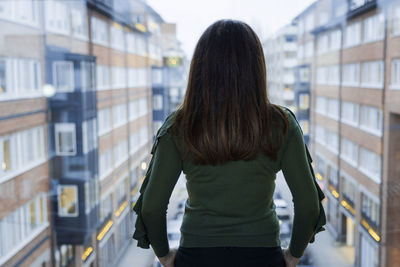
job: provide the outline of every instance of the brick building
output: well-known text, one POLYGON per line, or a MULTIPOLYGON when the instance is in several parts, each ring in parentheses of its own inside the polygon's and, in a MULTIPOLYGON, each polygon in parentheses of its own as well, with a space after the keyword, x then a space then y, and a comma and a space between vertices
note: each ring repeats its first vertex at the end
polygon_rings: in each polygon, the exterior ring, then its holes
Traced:
POLYGON ((326 209, 328 221, 327 228, 337 241, 352 249, 355 266, 396 266, 400 264, 400 234, 399 230, 400 220, 398 213, 400 200, 399 182, 400 178, 400 170, 397 164, 398 160, 400 133, 400 90, 400 3, 396 1, 340 1, 320 0, 315 2, 295 18, 301 36, 297 38, 299 47, 305 46, 299 57, 310 64, 311 74, 311 132, 310 147, 316 163, 317 177, 323 183, 327 196, 326 209))
POLYGON ((145 1, 99 0, 49 1, 26 0, 22 1, 5 1, 0 3, 0 113, 0 266, 113 266, 132 238, 134 215, 131 209, 137 197, 138 189, 150 158, 150 150, 153 141, 151 67, 163 65, 161 50, 161 25, 164 21, 145 1))

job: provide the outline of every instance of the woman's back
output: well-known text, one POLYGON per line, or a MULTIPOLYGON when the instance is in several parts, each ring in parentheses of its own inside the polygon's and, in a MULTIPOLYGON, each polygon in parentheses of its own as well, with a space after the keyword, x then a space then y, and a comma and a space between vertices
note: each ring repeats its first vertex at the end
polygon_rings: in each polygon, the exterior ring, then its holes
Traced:
MULTIPOLYGON (((140 191, 140 196, 134 208, 138 215, 134 237, 140 247, 152 247, 159 258, 170 255, 166 225, 166 211, 172 191, 182 171, 186 174, 188 196, 181 228, 180 248, 185 248, 193 252, 200 248, 231 247, 268 248, 271 253, 280 252, 279 225, 273 201, 276 173, 281 169, 293 196, 295 214, 289 251, 293 256, 300 257, 323 221, 318 193, 301 129, 290 109, 271 104, 267 98, 265 65, 262 47, 258 38, 248 25, 238 21, 222 20, 210 26, 198 41, 192 61, 188 85, 184 101, 178 109, 169 115, 157 133, 155 142, 151 151, 153 155, 140 191)), ((185 266, 193 267, 199 258, 191 258, 185 266)), ((268 266, 262 264, 250 266, 268 266)), ((263 261, 267 260, 265 253, 263 261)))

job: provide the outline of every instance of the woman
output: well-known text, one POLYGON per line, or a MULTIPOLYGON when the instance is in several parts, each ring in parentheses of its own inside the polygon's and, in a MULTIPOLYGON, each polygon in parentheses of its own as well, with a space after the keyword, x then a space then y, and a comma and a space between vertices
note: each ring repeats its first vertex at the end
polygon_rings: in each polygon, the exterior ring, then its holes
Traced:
POLYGON ((263 51, 259 39, 247 24, 233 20, 220 20, 208 27, 199 40, 192 59, 188 84, 184 101, 178 109, 170 114, 158 131, 151 153, 153 154, 134 209, 138 213, 133 238, 138 240, 138 247, 149 248, 150 244, 164 267, 181 267, 236 266, 241 267, 296 266, 308 243, 314 241, 314 235, 322 229, 326 219, 320 202, 321 196, 314 179, 308 151, 304 143, 302 132, 293 114, 288 109, 269 103, 266 90, 266 72, 263 51), (273 201, 276 173, 281 170, 293 196, 295 214, 289 248, 281 250, 279 237, 280 225, 276 215, 273 201), (169 248, 166 224, 166 212, 170 196, 182 170, 186 175, 188 195, 181 230, 179 250, 169 248))

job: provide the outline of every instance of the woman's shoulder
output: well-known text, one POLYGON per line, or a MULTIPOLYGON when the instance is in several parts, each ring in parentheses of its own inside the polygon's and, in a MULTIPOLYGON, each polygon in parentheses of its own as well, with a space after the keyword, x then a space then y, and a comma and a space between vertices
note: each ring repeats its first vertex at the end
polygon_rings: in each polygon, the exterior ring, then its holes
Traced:
POLYGON ((275 107, 279 109, 285 111, 283 112, 288 120, 288 126, 289 132, 293 131, 295 129, 299 127, 298 122, 296 117, 293 111, 289 108, 285 106, 276 104, 274 104, 275 107))

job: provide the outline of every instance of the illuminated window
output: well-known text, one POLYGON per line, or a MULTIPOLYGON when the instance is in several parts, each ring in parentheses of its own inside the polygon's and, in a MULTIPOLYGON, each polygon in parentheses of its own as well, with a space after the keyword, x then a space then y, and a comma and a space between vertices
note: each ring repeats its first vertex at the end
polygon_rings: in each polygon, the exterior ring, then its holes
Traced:
POLYGON ((309 107, 309 94, 299 94, 299 108, 302 109, 308 109, 309 107))
POLYGON ((78 204, 78 189, 76 185, 59 185, 58 188, 58 216, 63 217, 76 217, 79 215, 78 204))
POLYGON ((56 154, 62 156, 72 156, 76 154, 76 137, 75 124, 73 123, 56 123, 55 126, 55 132, 56 154))

